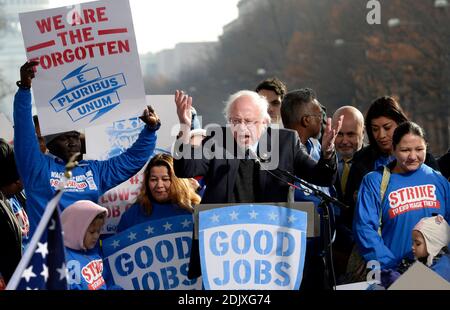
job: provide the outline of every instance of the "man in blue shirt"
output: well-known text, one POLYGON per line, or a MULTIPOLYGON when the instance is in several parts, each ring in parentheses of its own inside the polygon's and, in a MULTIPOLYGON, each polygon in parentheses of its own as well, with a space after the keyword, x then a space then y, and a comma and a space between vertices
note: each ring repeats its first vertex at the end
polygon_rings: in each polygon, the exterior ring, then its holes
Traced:
MULTIPOLYGON (((31 113, 31 82, 34 77, 33 67, 38 63, 31 62, 23 65, 20 71, 21 80, 17 82, 19 88, 15 96, 14 105, 14 122, 15 150, 17 166, 27 197, 27 210, 30 222, 30 237, 33 234, 48 202, 59 188, 64 176, 65 166, 69 159, 81 151, 80 133, 72 131, 45 137, 50 154, 41 153, 37 141, 31 113)), ((72 171, 72 176, 65 185, 65 192, 60 201, 61 210, 79 200, 90 200, 97 203, 99 197, 108 190, 127 180, 139 171, 145 164, 154 151, 156 143, 156 132, 160 127, 159 118, 151 107, 147 107, 140 118, 147 124, 142 130, 137 141, 124 153, 106 161, 80 160, 78 165, 72 171)))
MULTIPOLYGON (((321 136, 324 112, 321 105, 317 99, 314 91, 309 88, 304 88, 289 92, 284 98, 281 108, 281 117, 285 128, 295 130, 298 134, 307 154, 314 160, 319 160, 322 152, 322 147, 319 141, 321 136)), ((321 252, 323 251, 320 238, 308 238, 307 245, 307 258, 305 263, 304 280, 302 283, 302 288, 323 288, 321 280, 324 276, 320 275, 326 271, 322 265, 321 252)), ((300 188, 293 191, 294 201, 308 201, 313 202, 316 208, 321 204, 321 198, 314 195, 310 189, 297 182, 294 184, 300 188)), ((309 183, 309 185, 329 196, 335 195, 335 189, 331 186, 320 186, 309 183)), ((334 214, 333 210, 329 210, 331 214, 330 218, 333 222, 334 214)), ((325 230, 322 229, 321 235, 324 239, 325 230)), ((323 212, 322 208, 318 208, 319 213, 323 212)), ((325 227, 326 223, 322 222, 321 227, 325 227)))

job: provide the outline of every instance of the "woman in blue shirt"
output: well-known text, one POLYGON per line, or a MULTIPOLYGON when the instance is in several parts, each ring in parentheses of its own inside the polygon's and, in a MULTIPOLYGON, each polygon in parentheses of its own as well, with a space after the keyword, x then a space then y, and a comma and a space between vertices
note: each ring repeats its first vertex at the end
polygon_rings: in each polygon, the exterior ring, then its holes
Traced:
POLYGON ((150 161, 144 172, 144 179, 138 196, 135 204, 128 209, 123 215, 117 227, 117 232, 120 232, 132 226, 151 220, 155 220, 167 217, 186 214, 191 214, 193 211, 193 205, 200 203, 200 197, 191 186, 189 180, 176 177, 173 168, 173 158, 167 154, 156 154, 150 161))
MULTIPOLYGON (((351 208, 342 214, 346 226, 351 229, 352 225, 355 205, 358 191, 363 178, 366 174, 390 163, 394 158, 392 141, 394 130, 401 124, 409 120, 397 100, 393 97, 385 96, 377 99, 371 104, 365 117, 365 128, 370 144, 354 154, 350 171, 348 177, 345 194, 344 201, 351 208)), ((438 165, 432 154, 426 153, 425 163, 432 168, 438 170, 438 165)))
POLYGON ((392 138, 394 161, 388 165, 389 175, 382 167, 366 175, 363 180, 359 191, 353 227, 355 239, 360 253, 366 262, 373 260, 379 261, 381 269, 395 268, 404 257, 413 258, 411 248, 412 240, 410 232, 422 217, 431 217, 434 213, 443 215, 448 221, 450 217, 450 183, 438 172, 424 164, 427 148, 423 131, 418 125, 412 122, 406 122, 396 127, 392 138), (381 185, 384 178, 386 186, 381 185), (386 192, 382 195, 383 187, 386 192))

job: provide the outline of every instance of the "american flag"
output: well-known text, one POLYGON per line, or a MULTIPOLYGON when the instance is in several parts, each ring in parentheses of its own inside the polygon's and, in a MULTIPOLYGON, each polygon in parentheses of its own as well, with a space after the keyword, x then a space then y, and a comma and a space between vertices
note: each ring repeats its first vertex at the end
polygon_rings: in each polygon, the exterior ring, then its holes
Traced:
POLYGON ((21 276, 20 281, 17 287, 18 290, 67 290, 67 284, 64 246, 58 208, 55 208, 39 241, 28 265, 24 270, 21 276))

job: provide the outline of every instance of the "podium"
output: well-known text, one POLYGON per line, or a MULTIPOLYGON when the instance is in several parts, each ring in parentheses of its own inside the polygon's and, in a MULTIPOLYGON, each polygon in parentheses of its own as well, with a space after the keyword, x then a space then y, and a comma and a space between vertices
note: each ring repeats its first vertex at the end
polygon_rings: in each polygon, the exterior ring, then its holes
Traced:
POLYGON ((269 205, 276 206, 285 207, 298 210, 303 211, 307 213, 307 238, 316 237, 320 237, 320 216, 312 202, 269 202, 265 203, 237 203, 215 204, 201 204, 194 209, 194 239, 198 241, 198 234, 199 212, 213 209, 226 207, 230 206, 247 205, 269 205))
POLYGON ((204 273, 203 283, 206 289, 244 289, 257 287, 257 289, 298 289, 302 280, 306 255, 307 239, 320 236, 320 217, 312 202, 299 202, 269 203, 238 203, 216 204, 203 204, 197 207, 194 212, 194 239, 192 240, 191 257, 188 274, 191 279, 200 276, 202 269, 204 273))

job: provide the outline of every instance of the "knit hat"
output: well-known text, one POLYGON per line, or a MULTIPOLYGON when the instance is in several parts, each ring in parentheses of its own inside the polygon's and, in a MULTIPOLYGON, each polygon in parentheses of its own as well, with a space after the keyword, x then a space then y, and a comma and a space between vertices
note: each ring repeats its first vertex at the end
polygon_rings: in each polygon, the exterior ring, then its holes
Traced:
POLYGON ((84 237, 89 226, 96 216, 104 212, 107 212, 107 209, 89 200, 80 200, 67 207, 61 214, 61 222, 64 233, 64 244, 65 246, 74 250, 86 250, 84 243, 84 237))
POLYGON ((429 255, 427 259, 427 266, 431 266, 433 262, 434 257, 441 251, 443 247, 447 246, 450 242, 450 227, 446 221, 441 215, 437 215, 437 216, 422 218, 416 225, 413 230, 416 230, 422 233, 427 247, 427 251, 429 255))
POLYGON ((0 172, 1 170, 0 177, 0 186, 8 185, 20 179, 16 166, 13 147, 4 140, 0 138, 0 172))

